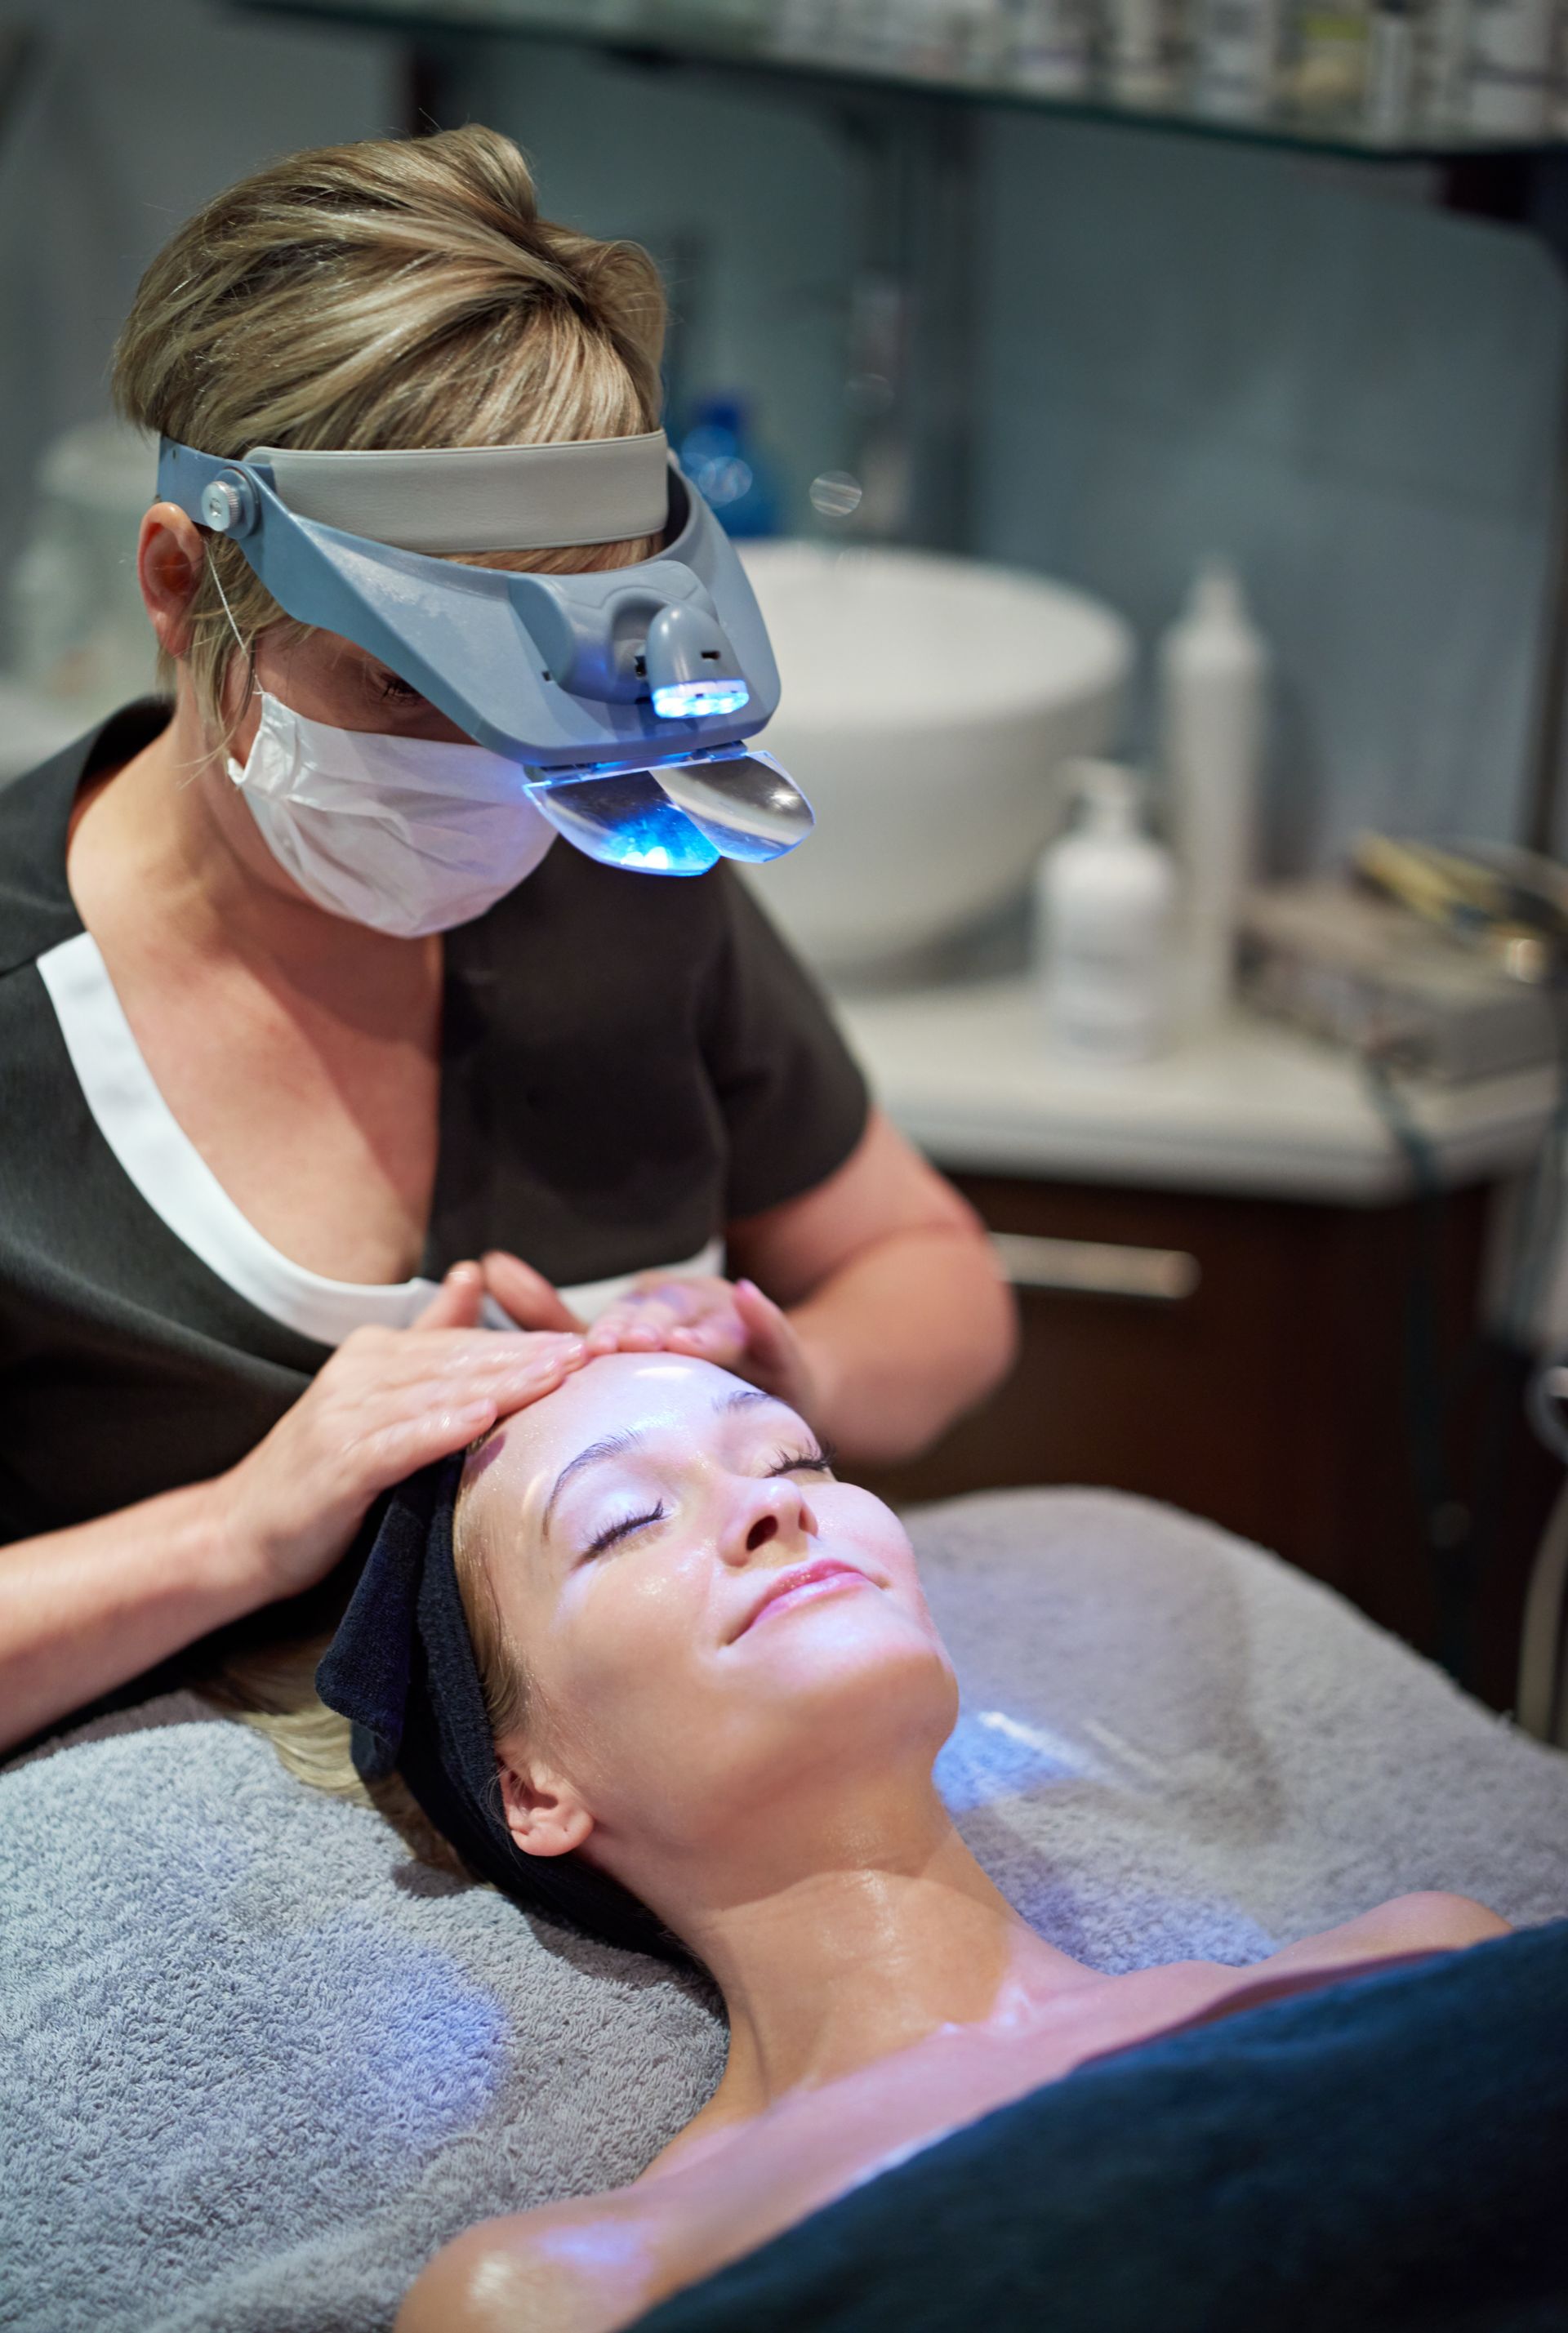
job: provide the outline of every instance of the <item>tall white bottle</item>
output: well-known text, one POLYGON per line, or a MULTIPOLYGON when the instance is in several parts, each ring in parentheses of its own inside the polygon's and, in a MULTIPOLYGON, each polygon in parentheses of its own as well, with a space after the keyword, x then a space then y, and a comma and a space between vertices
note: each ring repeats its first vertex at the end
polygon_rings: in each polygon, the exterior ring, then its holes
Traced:
POLYGON ((1181 881, 1178 978, 1183 1018, 1198 1026, 1222 1013, 1232 992, 1240 902, 1255 869, 1257 786, 1264 743, 1269 664, 1267 646, 1249 618, 1239 577, 1228 563, 1211 560, 1199 568, 1183 614, 1166 634, 1160 654, 1162 753, 1175 851, 1181 881))
POLYGON ((1143 831, 1140 820, 1138 783, 1131 773, 1116 764, 1088 761, 1072 765, 1082 810, 1070 832, 1044 854, 1036 880, 1037 945, 1050 1030, 1059 1048, 1082 1058, 1111 1061, 1141 1061, 1159 1051, 1167 1036, 1170 917, 1175 890, 1175 871, 1169 855, 1143 831))

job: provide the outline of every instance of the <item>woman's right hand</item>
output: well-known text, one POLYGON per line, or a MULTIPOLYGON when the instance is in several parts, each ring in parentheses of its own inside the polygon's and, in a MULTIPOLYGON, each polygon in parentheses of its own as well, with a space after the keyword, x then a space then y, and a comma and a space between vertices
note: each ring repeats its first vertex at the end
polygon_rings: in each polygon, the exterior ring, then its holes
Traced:
POLYGON ((210 1485, 225 1544, 238 1569, 254 1582, 257 1602, 294 1595, 322 1579, 347 1549, 375 1497, 418 1468, 462 1448, 501 1419, 553 1391, 585 1358, 582 1336, 554 1331, 493 1331, 477 1326, 486 1284, 477 1264, 455 1266, 430 1304, 409 1330, 361 1327, 345 1339, 307 1389, 250 1454, 210 1485))

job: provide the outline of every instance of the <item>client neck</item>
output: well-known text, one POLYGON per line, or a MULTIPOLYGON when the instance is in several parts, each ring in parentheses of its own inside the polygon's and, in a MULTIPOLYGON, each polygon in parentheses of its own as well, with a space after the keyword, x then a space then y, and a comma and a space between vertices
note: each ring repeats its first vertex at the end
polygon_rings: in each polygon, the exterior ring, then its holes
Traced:
POLYGON ((725 2078, 704 2122, 754 2115, 792 2092, 833 2081, 948 2027, 997 2021, 1094 1979, 1093 1973, 1034 1934, 993 1885, 958 1836, 928 1774, 919 1783, 883 1776, 837 1800, 828 1821, 798 1806, 793 1822, 776 1803, 751 1827, 755 1845, 688 1872, 678 1930, 712 1973, 726 2001, 731 2036, 725 2078))

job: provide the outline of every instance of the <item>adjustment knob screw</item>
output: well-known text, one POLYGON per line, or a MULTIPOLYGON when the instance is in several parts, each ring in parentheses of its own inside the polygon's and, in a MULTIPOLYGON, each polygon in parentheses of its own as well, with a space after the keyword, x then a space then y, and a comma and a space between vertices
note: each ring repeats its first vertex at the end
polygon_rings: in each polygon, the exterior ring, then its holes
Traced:
POLYGON ((203 522, 215 532, 234 536, 246 533, 254 523, 256 514, 255 496, 248 481, 239 474, 231 472, 210 481, 201 494, 199 507, 203 522))

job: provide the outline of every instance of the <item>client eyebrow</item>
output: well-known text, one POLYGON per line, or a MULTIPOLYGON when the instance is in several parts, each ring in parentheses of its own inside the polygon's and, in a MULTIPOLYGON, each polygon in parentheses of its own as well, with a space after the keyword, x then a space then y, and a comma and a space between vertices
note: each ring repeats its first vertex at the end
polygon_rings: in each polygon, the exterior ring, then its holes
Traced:
POLYGON ((775 1396, 760 1387, 742 1386, 719 1397, 713 1406, 716 1414, 723 1414, 757 1404, 772 1403, 777 1406, 784 1406, 775 1396))
MULTIPOLYGON (((646 1439, 640 1431, 630 1430, 593 1442, 574 1455, 558 1474, 543 1514, 541 1529, 547 1531, 552 1512, 565 1486, 581 1470, 622 1455, 646 1439)), ((716 1414, 726 1414, 760 1403, 787 1407, 777 1397, 759 1387, 740 1387, 720 1397, 713 1405, 716 1414)))
POLYGON ((557 1476, 542 1518, 542 1530, 547 1530, 553 1511, 564 1488, 573 1476, 587 1467, 621 1455, 640 1443, 644 1437, 637 1431, 629 1431, 603 1438, 584 1447, 571 1459, 557 1476))

